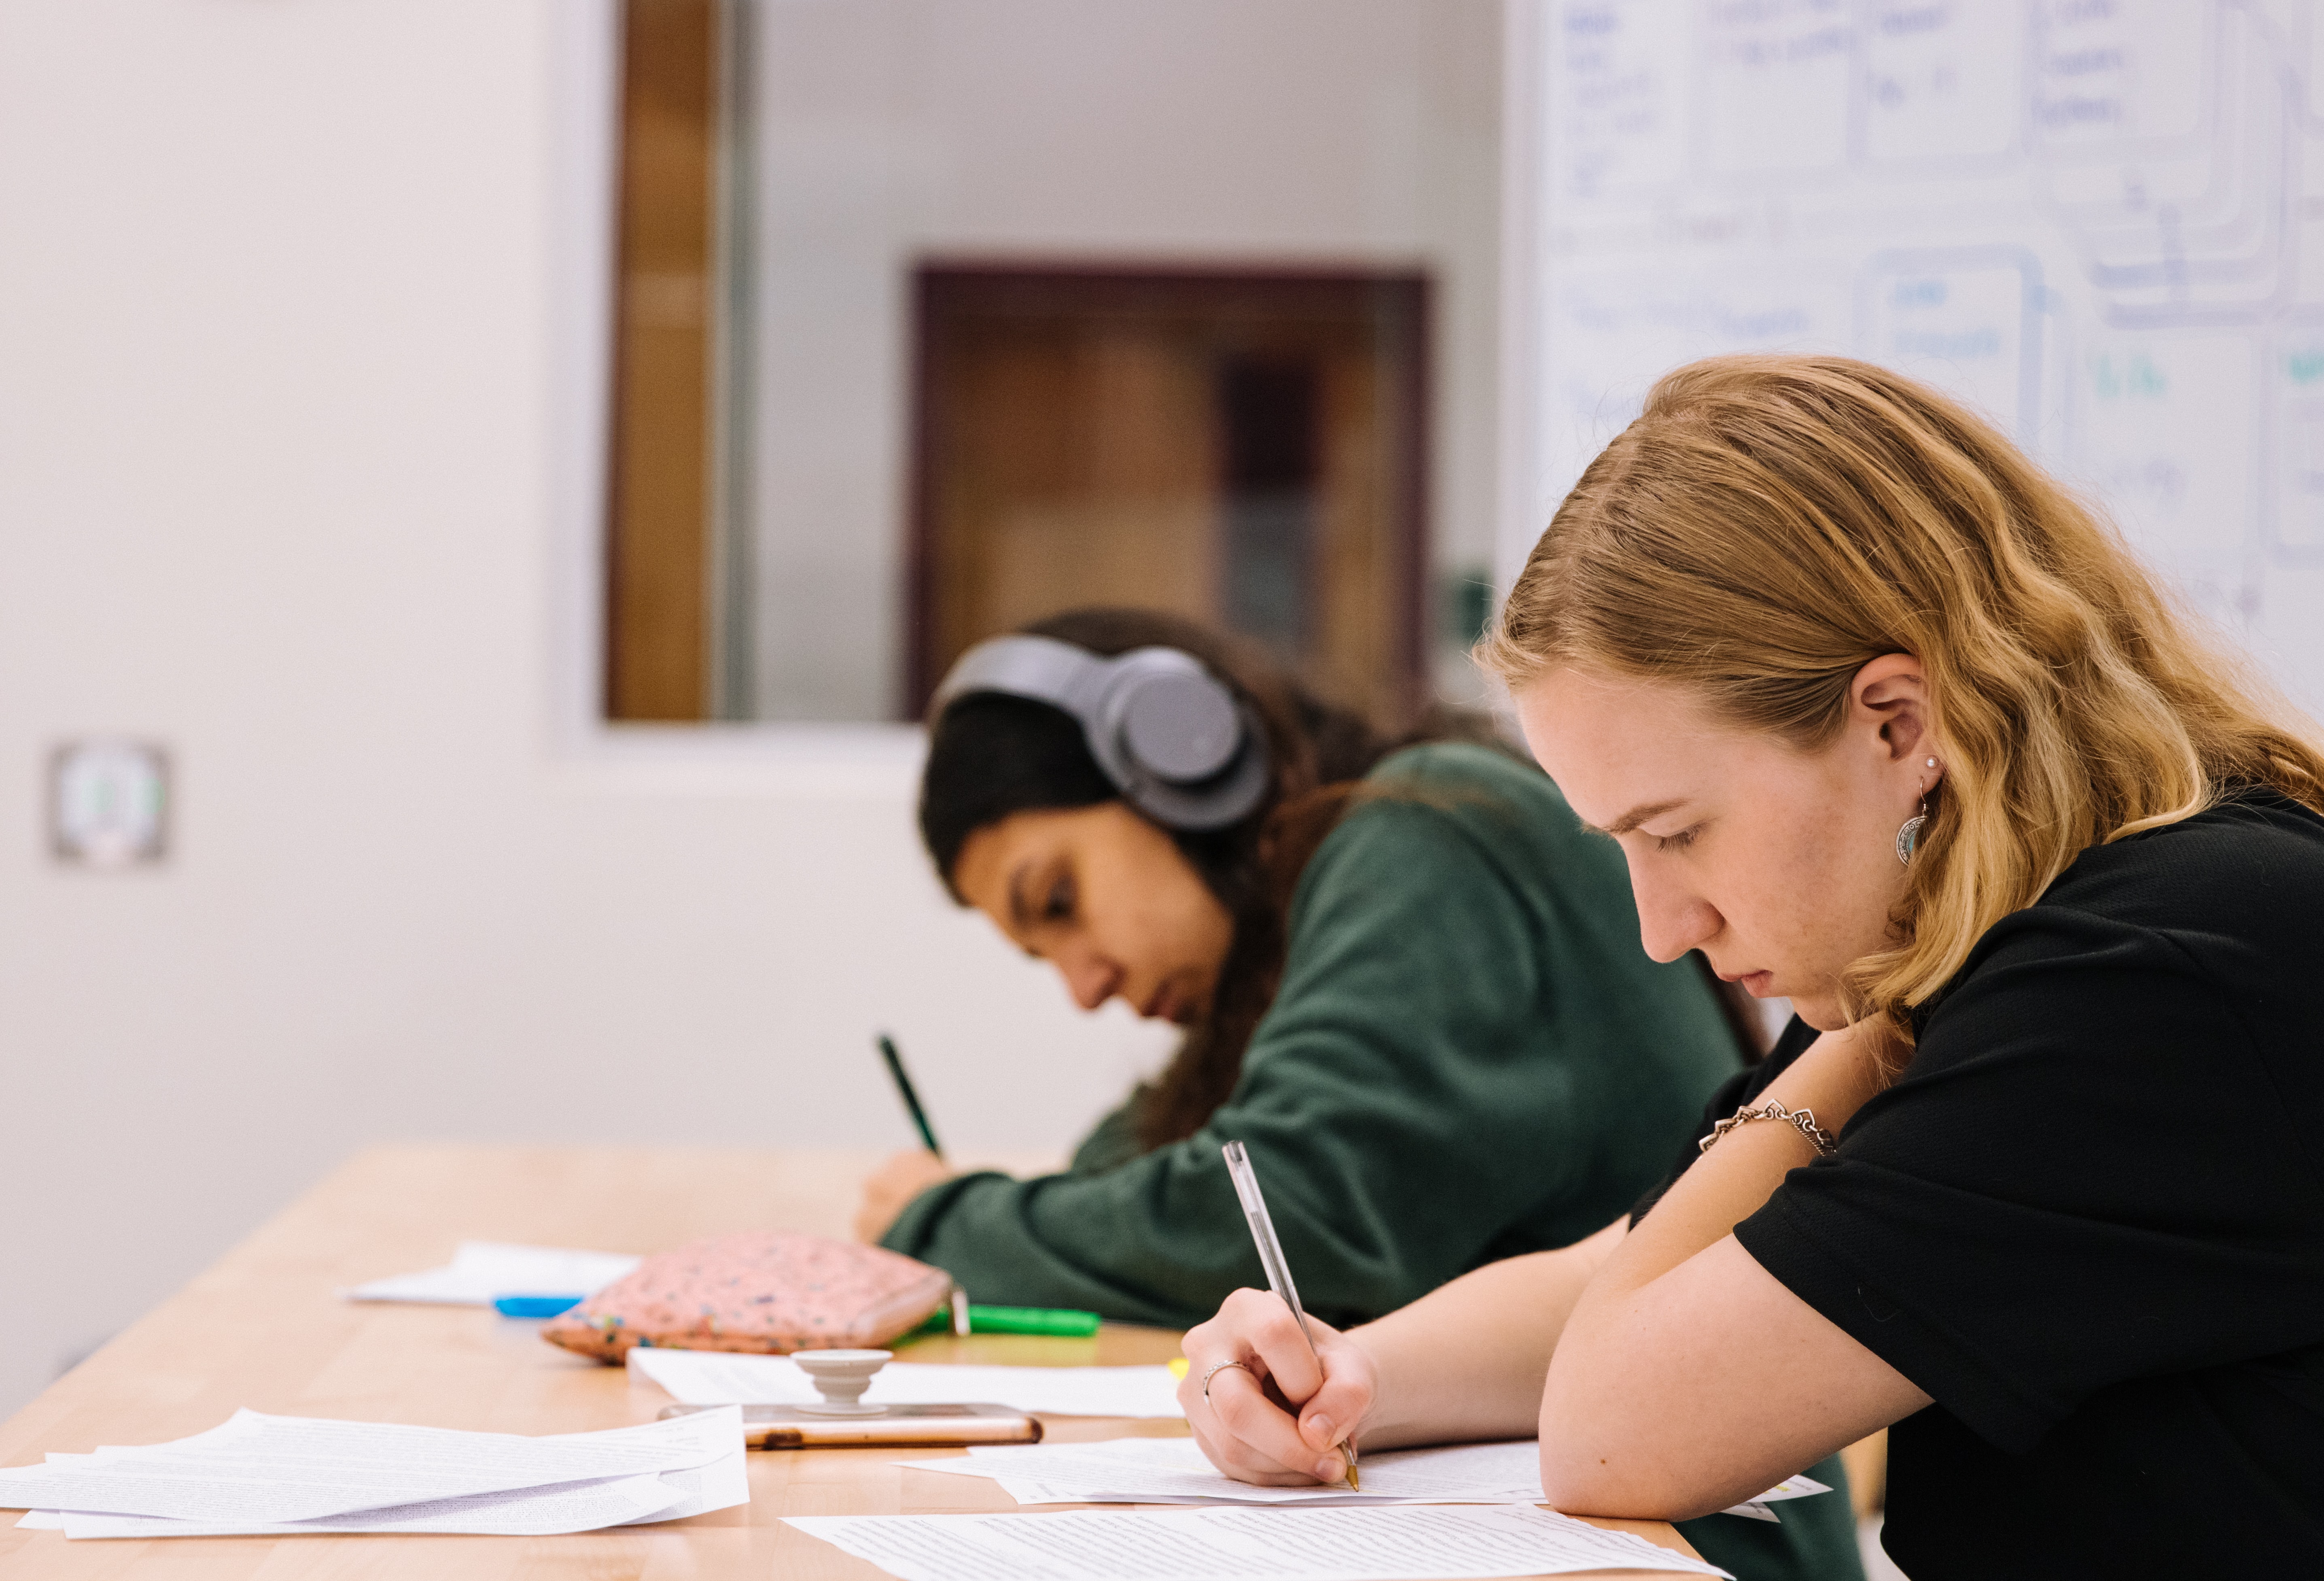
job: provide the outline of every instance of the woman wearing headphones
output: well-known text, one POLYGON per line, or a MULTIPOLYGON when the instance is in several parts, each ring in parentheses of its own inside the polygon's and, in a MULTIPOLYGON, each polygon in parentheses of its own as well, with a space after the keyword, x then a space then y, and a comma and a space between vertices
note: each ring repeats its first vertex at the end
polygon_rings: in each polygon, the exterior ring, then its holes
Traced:
MULTIPOLYGON (((1083 611, 973 649, 937 691, 919 816, 926 844, 949 888, 1023 949, 1053 964, 1086 1010, 1112 998, 1187 1030, 1177 1059, 1083 1142, 1067 1173, 1023 1181, 991 1173, 951 1177, 930 1153, 901 1154, 868 1185, 860 1233, 951 1271, 978 1301, 1093 1308, 1111 1318, 1184 1327, 1262 1275, 1220 1148, 1242 1140, 1263 1172, 1273 1217, 1310 1309, 1348 1322, 1383 1314, 1480 1265, 1587 1236, 1660 1177, 1706 1096, 1740 1063, 1716 993, 1694 962, 1656 966, 1643 955, 1617 851, 1580 828, 1547 778, 1491 746, 1444 740, 1390 752, 1358 719, 1320 705, 1278 671, 1186 621, 1133 611, 1083 611)), ((1697 1545, 1750 1573, 1842 1577, 1859 1575, 1845 1493, 1796 1502, 1779 1526, 1720 1514, 1689 1528, 1697 1545)))
POLYGON ((1328 1447, 1352 1432, 1368 1447, 1540 1430, 1545 1488, 1568 1511, 1679 1518, 1723 1504, 1892 1422, 1886 1547, 1914 1578, 2324 1574, 2324 1174, 2316 1141, 2324 1077, 2324 759, 2311 726, 2206 648, 2116 537, 1974 413, 1895 374, 1838 358, 1746 357, 1701 363, 1669 374, 1559 507, 1483 652, 1511 683, 1529 742, 1578 811, 1625 855, 1649 954, 1697 950, 1756 994, 1788 995, 1801 1015, 1771 1059, 1717 1096, 1659 1197, 1578 1247, 1493 1265, 1308 1355, 1273 1298, 1240 1294, 1187 1338, 1189 1419, 1214 1461, 1251 1481, 1297 1481, 1340 1465, 1328 1447), (1302 1407, 1296 1420, 1261 1394, 1259 1374, 1302 1407))

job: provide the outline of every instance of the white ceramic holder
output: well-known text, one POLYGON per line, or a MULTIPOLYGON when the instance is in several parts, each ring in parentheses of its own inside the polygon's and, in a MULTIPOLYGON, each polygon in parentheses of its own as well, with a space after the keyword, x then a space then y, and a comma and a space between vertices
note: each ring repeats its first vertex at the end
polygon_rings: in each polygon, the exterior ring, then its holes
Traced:
POLYGON ((823 1399, 819 1403, 800 1403, 798 1410, 817 1415, 842 1416, 866 1416, 882 1414, 886 1408, 861 1401, 873 1376, 891 1357, 891 1352, 859 1348, 796 1351, 790 1357, 814 1382, 823 1399))

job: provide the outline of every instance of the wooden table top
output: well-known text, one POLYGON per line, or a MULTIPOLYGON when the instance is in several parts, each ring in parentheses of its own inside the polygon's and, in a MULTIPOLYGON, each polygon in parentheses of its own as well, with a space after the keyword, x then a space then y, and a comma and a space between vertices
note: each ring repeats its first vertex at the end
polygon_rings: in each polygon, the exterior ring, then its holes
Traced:
MULTIPOLYGON (((844 1235, 860 1180, 880 1156, 859 1152, 404 1145, 374 1150, 354 1159, 0 1427, 0 1465, 37 1463, 44 1453, 170 1440, 215 1426, 243 1406, 267 1412, 533 1434, 597 1429, 649 1421, 668 1401, 659 1389, 540 1342, 536 1328, 477 1308, 346 1303, 334 1292, 367 1280, 444 1263, 460 1238, 648 1252, 733 1229, 783 1228, 844 1235)), ((60 1531, 20 1531, 0 1512, 0 1581, 264 1576, 265 1581, 424 1576, 435 1581, 783 1576, 868 1581, 884 1572, 779 1522, 782 1515, 972 1512, 1017 1508, 991 1480, 900 1469, 892 1461, 945 1454, 943 1450, 839 1449, 752 1453, 750 1504, 663 1525, 546 1538, 406 1535, 68 1541, 60 1531)), ((1109 1325, 1092 1339, 984 1336, 915 1340, 903 1352, 911 1360, 1055 1364, 1122 1364, 1166 1361, 1178 1354, 1175 1332, 1109 1325)), ((1046 1418, 1052 1441, 1185 1433, 1182 1421, 1046 1418)), ((1607 1521, 1683 1553, 1692 1551, 1664 1523, 1607 1521)), ((1661 1572, 1592 1572, 1637 1579, 1661 1572)))

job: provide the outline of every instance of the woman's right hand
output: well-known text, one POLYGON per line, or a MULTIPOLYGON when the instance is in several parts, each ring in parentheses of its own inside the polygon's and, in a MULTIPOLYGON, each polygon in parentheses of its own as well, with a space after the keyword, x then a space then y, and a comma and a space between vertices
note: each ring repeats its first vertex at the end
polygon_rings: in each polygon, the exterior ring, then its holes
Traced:
POLYGON ((1210 1460, 1224 1474, 1249 1484, 1295 1485, 1344 1481, 1348 1461, 1341 1445, 1354 1441, 1378 1403, 1378 1376, 1371 1356, 1353 1340, 1312 1318, 1307 1320, 1314 1337, 1313 1352, 1287 1306, 1271 1292, 1245 1289, 1231 1294, 1215 1318, 1189 1331, 1182 1345, 1190 1368, 1177 1392, 1194 1437, 1210 1460))

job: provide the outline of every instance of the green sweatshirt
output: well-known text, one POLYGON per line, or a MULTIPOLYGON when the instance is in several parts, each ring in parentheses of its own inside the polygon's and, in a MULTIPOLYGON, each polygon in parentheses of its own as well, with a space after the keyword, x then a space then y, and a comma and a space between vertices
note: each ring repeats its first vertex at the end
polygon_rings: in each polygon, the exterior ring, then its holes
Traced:
POLYGON ((1246 1142, 1306 1306, 1335 1325, 1382 1316, 1484 1262, 1578 1241, 1613 1221, 1655 1182, 1738 1058, 1710 990, 1691 965, 1657 966, 1644 957, 1622 858, 1612 844, 1585 834, 1548 779, 1483 746, 1439 743, 1390 756, 1301 874, 1289 915, 1286 966, 1276 1001, 1255 1030, 1235 1091, 1196 1136, 1138 1157, 1132 1101, 1101 1123, 1065 1173, 1021 1181, 989 1172, 950 1180, 910 1203, 882 1244, 950 1271, 979 1302, 1090 1308, 1112 1318, 1182 1327, 1207 1318, 1231 1290, 1265 1282, 1219 1150, 1231 1138, 1246 1142))
MULTIPOLYGON (((905 1209, 882 1244, 949 1271, 979 1302, 1093 1309, 1111 1318, 1184 1327, 1208 1318, 1233 1289, 1266 1283, 1220 1152, 1228 1139, 1245 1142, 1306 1308, 1342 1327, 1386 1314, 1483 1262, 1579 1241, 1614 1221, 1656 1181, 1738 1058, 1711 990, 1692 965, 1656 966, 1644 955, 1624 864, 1614 844, 1587 834, 1548 779, 1480 745, 1437 743, 1393 754, 1302 873, 1291 907, 1285 971, 1276 1001, 1255 1031, 1231 1096, 1194 1138, 1139 1155, 1133 1099, 1100 1123, 1065 1173, 1020 1181, 995 1172, 966 1175, 927 1190, 905 1209)), ((1684 1524, 1691 1541, 1740 1576, 1859 1577, 1846 1492, 1835 1458, 1811 1472, 1840 1491, 1784 1504, 1780 1527, 1720 1514, 1684 1524)))

